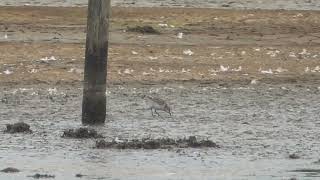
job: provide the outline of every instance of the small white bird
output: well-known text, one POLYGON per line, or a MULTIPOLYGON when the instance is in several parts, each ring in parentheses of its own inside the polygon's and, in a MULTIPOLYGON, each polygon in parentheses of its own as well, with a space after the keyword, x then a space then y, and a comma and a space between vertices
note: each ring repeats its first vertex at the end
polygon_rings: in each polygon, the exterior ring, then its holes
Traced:
POLYGON ((156 111, 159 110, 163 111, 167 113, 171 116, 172 116, 172 114, 171 107, 163 100, 159 98, 145 95, 143 95, 142 98, 147 101, 148 104, 152 114, 153 117, 154 115, 154 113, 161 117, 159 113, 156 111))

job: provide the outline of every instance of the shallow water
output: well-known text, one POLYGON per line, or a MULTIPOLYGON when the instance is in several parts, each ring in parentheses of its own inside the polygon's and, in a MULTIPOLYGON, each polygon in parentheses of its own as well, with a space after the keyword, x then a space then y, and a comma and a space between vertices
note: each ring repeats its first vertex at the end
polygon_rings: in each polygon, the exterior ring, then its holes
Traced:
POLYGON ((228 87, 222 87, 213 85, 181 84, 172 84, 165 86, 112 86, 107 90, 108 104, 108 121, 104 127, 96 127, 97 131, 110 140, 116 137, 120 139, 128 139, 148 137, 168 137, 175 138, 193 135, 213 140, 223 147, 219 149, 186 149, 181 152, 174 150, 102 150, 94 149, 95 140, 77 140, 60 138, 64 129, 80 127, 81 88, 75 87, 42 87, 38 86, 30 87, 17 87, 13 88, 1 87, 0 100, 0 129, 4 130, 5 124, 23 121, 30 124, 35 133, 30 135, 16 134, 5 134, 0 136, 0 170, 9 167, 16 167, 23 172, 16 174, 6 174, 0 173, 0 179, 26 179, 26 175, 32 175, 36 173, 46 173, 56 175, 56 179, 76 179, 75 174, 80 173, 86 175, 83 179, 235 179, 287 179, 291 177, 300 177, 304 179, 311 179, 319 174, 310 174, 289 171, 306 168, 320 169, 319 164, 312 163, 319 159, 320 151, 319 116, 320 90, 316 85, 262 85, 243 87, 235 85, 228 87), (154 93, 158 96, 164 98, 173 107, 174 115, 171 119, 162 113, 164 119, 152 117, 140 95, 154 93), (298 154, 302 159, 292 160, 287 157, 293 153, 298 154))
MULTIPOLYGON (((145 7, 163 6, 166 7, 198 7, 221 8, 227 8, 248 9, 278 9, 301 10, 320 10, 320 1, 316 0, 233 0, 235 1, 227 0, 171 0, 111 0, 112 4, 115 6, 145 7)), ((40 0, 0 0, 0 5, 20 6, 24 5, 56 6, 86 6, 89 0, 40 0)))

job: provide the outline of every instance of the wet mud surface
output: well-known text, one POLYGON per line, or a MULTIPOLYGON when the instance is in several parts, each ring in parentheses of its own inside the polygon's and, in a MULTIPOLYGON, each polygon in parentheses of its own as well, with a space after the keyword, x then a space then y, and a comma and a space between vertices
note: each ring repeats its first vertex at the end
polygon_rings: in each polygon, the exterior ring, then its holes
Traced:
MULTIPOLYGON (((307 10, 320 10, 320 2, 317 0, 248 0, 244 1, 238 0, 184 0, 128 0, 113 0, 112 3, 113 6, 138 7, 202 7, 234 9, 234 8, 241 9, 284 9, 307 10)), ((88 2, 87 0, 57 0, 53 1, 43 0, 27 0, 29 1, 21 0, 1 0, 0 5, 19 6, 27 5, 28 6, 86 6, 88 2)))
POLYGON ((104 136, 105 141, 150 138, 170 138, 177 139, 192 136, 210 140, 221 146, 220 148, 199 148, 152 150, 133 150, 99 149, 94 148, 96 139, 78 139, 60 138, 64 129, 73 129, 81 127, 81 86, 54 86, 1 87, 0 98, 7 97, 7 103, 0 103, 0 127, 4 130, 6 124, 16 122, 23 121, 29 124, 34 132, 33 134, 3 134, 0 138, 0 158, 2 162, 0 169, 11 167, 17 168, 22 172, 15 174, 0 173, 1 178, 25 179, 28 175, 37 173, 54 174, 56 179, 75 179, 76 174, 85 174, 84 179, 93 179, 97 178, 108 179, 212 179, 288 179, 294 177, 298 179, 311 179, 320 176, 317 171, 309 172, 304 169, 319 169, 319 164, 315 163, 319 158, 320 139, 319 129, 320 125, 319 118, 320 89, 318 83, 285 83, 276 85, 268 84, 260 84, 244 86, 240 84, 231 84, 224 86, 193 83, 145 86, 139 85, 110 86, 107 91, 108 105, 108 120, 104 127, 93 127, 96 131, 104 136), (173 107, 173 118, 163 114, 164 119, 152 116, 144 101, 141 97, 142 94, 154 95, 163 98, 173 107), (289 158, 293 153, 301 158, 295 159, 289 158))

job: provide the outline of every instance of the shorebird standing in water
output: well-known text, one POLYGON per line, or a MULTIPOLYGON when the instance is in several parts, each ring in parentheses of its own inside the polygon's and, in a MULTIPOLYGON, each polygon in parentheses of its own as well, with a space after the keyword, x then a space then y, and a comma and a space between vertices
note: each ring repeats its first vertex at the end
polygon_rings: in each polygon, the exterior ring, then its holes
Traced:
POLYGON ((156 111, 159 110, 163 111, 167 113, 171 116, 172 116, 172 114, 171 107, 162 99, 155 97, 144 95, 142 97, 147 103, 151 111, 152 115, 152 116, 156 116, 153 114, 157 114, 160 118, 161 117, 159 113, 156 111))

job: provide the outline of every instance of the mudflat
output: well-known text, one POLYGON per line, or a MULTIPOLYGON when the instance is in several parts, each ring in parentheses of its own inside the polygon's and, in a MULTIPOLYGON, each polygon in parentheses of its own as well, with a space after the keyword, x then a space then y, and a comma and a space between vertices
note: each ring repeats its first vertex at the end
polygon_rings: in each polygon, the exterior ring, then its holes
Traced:
MULTIPOLYGON (((253 80, 267 81, 273 83, 286 80, 293 81, 299 80, 308 81, 318 80, 320 72, 319 61, 319 45, 320 41, 319 24, 320 12, 314 11, 255 10, 224 10, 188 8, 130 8, 114 7, 112 11, 108 73, 108 83, 150 82, 197 81, 241 81, 248 84, 253 80), (153 34, 126 31, 135 26, 150 26, 161 33, 153 34)), ((0 48, 1 67, 0 65, 0 83, 17 83, 32 84, 36 82, 51 83, 60 83, 81 82, 83 72, 86 24, 86 8, 76 7, 0 7, 0 34, 1 39, 0 48)))
MULTIPOLYGON (((319 11, 281 10, 233 10, 233 3, 227 9, 146 7, 113 7, 110 31, 110 43, 108 67, 107 110, 107 123, 103 126, 93 127, 93 137, 103 138, 103 142, 119 142, 136 141, 140 148, 140 139, 171 140, 193 137, 203 142, 215 142, 220 148, 201 147, 195 148, 180 148, 176 146, 165 149, 133 149, 120 150, 116 148, 95 149, 96 139, 80 139, 62 138, 64 132, 82 127, 80 122, 86 26, 86 7, 40 7, 20 6, 0 7, 0 130, 5 131, 5 125, 23 121, 30 127, 32 133, 4 134, 0 136, 0 169, 11 167, 17 168, 19 172, 12 174, 0 173, 2 179, 34 177, 62 179, 136 179, 209 179, 315 179, 319 177, 319 150, 320 56, 319 11), (146 94, 162 98, 172 107, 173 116, 154 117, 141 97, 146 94)), ((66 3, 74 1, 55 1, 50 3, 66 3)), ((160 145, 153 141, 147 142, 160 145)))

